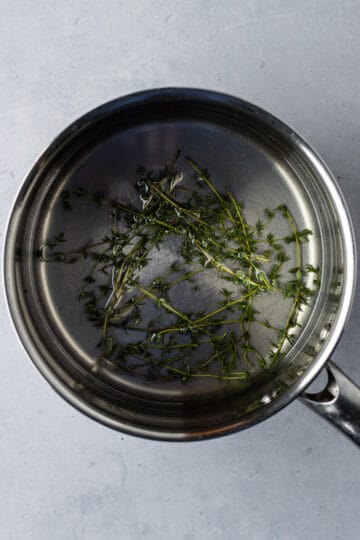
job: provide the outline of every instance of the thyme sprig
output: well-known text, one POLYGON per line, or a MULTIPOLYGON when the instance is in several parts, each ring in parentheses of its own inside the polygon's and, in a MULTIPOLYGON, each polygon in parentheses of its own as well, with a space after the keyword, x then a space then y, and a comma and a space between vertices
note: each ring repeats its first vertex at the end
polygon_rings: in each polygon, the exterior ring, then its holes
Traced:
POLYGON ((319 268, 309 265, 303 266, 301 245, 307 242, 312 233, 309 229, 299 230, 288 208, 283 205, 273 209, 266 209, 253 226, 247 222, 242 205, 229 190, 219 191, 209 174, 190 158, 185 158, 192 172, 195 184, 184 186, 183 175, 175 172, 175 161, 158 172, 138 168, 135 186, 139 199, 139 206, 125 205, 116 200, 106 199, 102 192, 92 193, 82 187, 62 192, 61 201, 65 211, 71 210, 78 199, 87 199, 110 214, 108 232, 101 239, 89 240, 84 244, 68 250, 63 249, 66 240, 63 231, 43 242, 36 253, 41 261, 70 264, 91 261, 80 287, 78 298, 83 304, 86 318, 100 329, 100 360, 110 361, 129 373, 145 375, 149 378, 159 380, 202 378, 246 382, 249 378, 249 370, 239 369, 243 362, 267 369, 286 355, 287 348, 293 346, 299 331, 298 315, 303 306, 307 305, 319 285, 319 268), (200 309, 192 311, 182 308, 177 299, 176 288, 186 286, 191 288, 196 306, 206 275, 214 276, 221 283, 216 298, 216 307, 210 310, 200 309), (255 300, 266 295, 282 296, 290 305, 284 326, 264 319, 255 307, 255 300), (161 274, 157 273, 147 283, 143 271, 147 266, 154 273, 153 252, 170 245, 178 246, 176 259, 161 274), (261 351, 254 344, 254 325, 260 325, 270 332, 268 352, 261 351), (274 217, 284 219, 289 232, 283 237, 276 237, 270 229, 274 217), (294 251, 296 266, 285 270, 285 264, 290 260, 289 249, 294 251), (315 273, 311 288, 307 276, 315 273), (289 280, 283 280, 284 271, 289 280), (151 320, 149 313, 156 313, 151 320))

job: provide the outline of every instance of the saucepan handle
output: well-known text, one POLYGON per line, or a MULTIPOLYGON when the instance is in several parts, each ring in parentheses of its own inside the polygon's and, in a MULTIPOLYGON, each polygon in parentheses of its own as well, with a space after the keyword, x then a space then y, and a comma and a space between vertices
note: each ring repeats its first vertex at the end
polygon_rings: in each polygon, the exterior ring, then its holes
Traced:
POLYGON ((309 393, 305 392, 301 397, 301 401, 314 411, 327 420, 359 446, 360 446, 360 388, 340 369, 330 360, 327 364, 328 381, 325 389, 318 393, 309 393))

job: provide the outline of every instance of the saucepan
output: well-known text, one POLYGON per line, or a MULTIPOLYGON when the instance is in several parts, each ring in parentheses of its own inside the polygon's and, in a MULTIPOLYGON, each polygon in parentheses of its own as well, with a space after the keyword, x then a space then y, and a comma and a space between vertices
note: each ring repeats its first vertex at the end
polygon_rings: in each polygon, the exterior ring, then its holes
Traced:
MULTIPOLYGON (((356 268, 354 235, 348 210, 333 175, 313 149, 293 129, 260 108, 235 97, 211 91, 196 89, 166 88, 139 92, 104 104, 74 122, 55 139, 34 165, 21 187, 12 210, 7 231, 4 256, 5 289, 11 316, 20 339, 34 365, 57 392, 80 411, 111 428, 130 434, 159 440, 178 441, 200 440, 236 432, 252 426, 276 413, 297 397, 360 445, 360 389, 330 359, 347 321, 354 293, 356 268), (112 365, 97 363, 96 330, 84 317, 78 298, 78 284, 85 262, 80 261, 71 265, 45 264, 35 255, 42 241, 61 232, 74 243, 101 236, 104 230, 103 216, 95 209, 81 205, 66 213, 61 204, 62 194, 80 186, 93 192, 100 191, 125 204, 131 200, 135 170, 141 165, 147 169, 156 169, 171 161, 179 149, 177 168, 187 174, 186 164, 181 156, 189 155, 208 170, 220 189, 222 182, 238 200, 244 201, 249 220, 264 208, 287 205, 298 227, 312 232, 308 243, 302 246, 304 260, 320 268, 320 285, 315 298, 302 312, 300 334, 281 361, 268 369, 255 369, 246 383, 211 380, 153 382, 124 372, 112 365), (329 379, 321 392, 311 394, 305 390, 324 368, 329 379)), ((182 303, 211 301, 213 283, 204 281, 200 299, 187 287, 178 288, 182 303)), ((281 302, 268 306, 274 319, 282 317, 281 302)), ((168 251, 156 254, 159 268, 172 254, 168 251)))

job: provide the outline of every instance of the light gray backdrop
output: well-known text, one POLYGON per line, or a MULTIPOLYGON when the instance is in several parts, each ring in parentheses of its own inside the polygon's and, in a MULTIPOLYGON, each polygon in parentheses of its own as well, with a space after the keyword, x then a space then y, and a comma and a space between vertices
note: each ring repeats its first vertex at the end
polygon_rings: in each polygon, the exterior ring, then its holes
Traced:
MULTIPOLYGON (((358 237, 360 230, 360 2, 356 0, 178 0, 100 0, 0 0, 0 233, 3 238, 6 219, 16 191, 34 159, 63 127, 91 108, 107 100, 140 89, 170 85, 205 87, 236 94, 265 108, 293 126, 318 150, 333 170, 348 201, 358 237)), ((1 297, 0 326, 1 338, 0 386, 0 540, 236 540, 315 539, 322 540, 359 539, 360 450, 297 402, 270 420, 249 431, 214 441, 186 444, 168 444, 139 440, 111 431, 83 417, 55 394, 30 364, 15 336, 1 297)), ((359 292, 347 330, 333 358, 360 384, 359 292)))

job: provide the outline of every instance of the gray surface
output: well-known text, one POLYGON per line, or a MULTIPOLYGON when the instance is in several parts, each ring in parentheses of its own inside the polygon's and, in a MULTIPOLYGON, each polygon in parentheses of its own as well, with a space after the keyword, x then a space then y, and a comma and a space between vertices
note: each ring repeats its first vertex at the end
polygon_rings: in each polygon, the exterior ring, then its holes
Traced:
MULTIPOLYGON (((2 232, 13 197, 33 160, 59 130, 90 108, 113 97, 139 89, 167 85, 183 85, 213 88, 232 93, 259 104, 295 127, 313 144, 332 168, 349 203, 358 239, 360 230, 360 151, 359 61, 360 57, 360 1, 328 0, 191 1, 89 1, 15 1, 0 1, 0 115, 0 215, 2 232)), ((360 470, 359 449, 297 402, 270 420, 249 431, 215 441, 177 445, 138 440, 107 430, 77 413, 52 392, 31 365, 14 336, 2 298, 0 316, 1 350, 0 379, 0 538, 6 540, 138 539, 165 540, 299 539, 312 537, 330 540, 359 538, 358 521, 360 470)), ((333 359, 360 384, 359 342, 359 291, 348 327, 333 359)))

